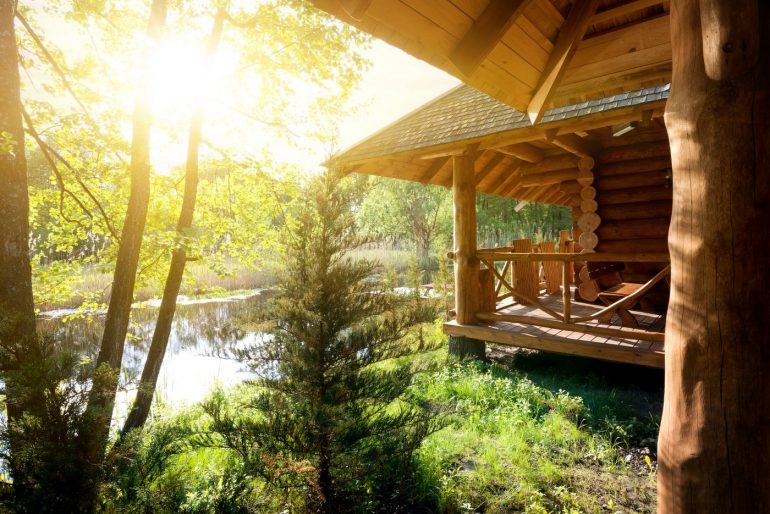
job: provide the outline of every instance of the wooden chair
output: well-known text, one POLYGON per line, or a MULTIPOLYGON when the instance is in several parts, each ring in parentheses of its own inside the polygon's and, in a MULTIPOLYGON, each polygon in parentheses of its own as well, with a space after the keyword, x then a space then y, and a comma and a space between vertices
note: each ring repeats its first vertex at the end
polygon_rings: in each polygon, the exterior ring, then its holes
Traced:
MULTIPOLYGON (((624 281, 621 273, 625 270, 625 264, 621 262, 587 262, 588 278, 596 283, 599 289, 598 298, 607 306, 631 295, 640 289, 644 284, 624 281), (609 282, 615 284, 608 287, 601 287, 609 282)), ((615 309, 600 318, 600 320, 609 324, 614 314, 618 315, 623 327, 639 327, 638 322, 629 309, 638 303, 644 309, 652 309, 652 305, 642 296, 631 303, 620 305, 615 309)))

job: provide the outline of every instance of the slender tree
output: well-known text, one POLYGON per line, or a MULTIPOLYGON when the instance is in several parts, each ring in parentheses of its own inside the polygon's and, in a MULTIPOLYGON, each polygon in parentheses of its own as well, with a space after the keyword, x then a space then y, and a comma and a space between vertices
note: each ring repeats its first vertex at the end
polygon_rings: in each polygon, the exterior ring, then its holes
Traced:
MULTIPOLYGON (((134 111, 130 169, 131 187, 117 258, 103 336, 97 360, 97 368, 90 399, 84 418, 86 426, 82 432, 84 457, 86 461, 96 466, 100 465, 107 445, 123 352, 133 298, 136 276, 150 195, 150 132, 152 124, 152 76, 148 66, 138 92, 134 111)), ((157 43, 161 37, 167 14, 167 0, 153 0, 147 32, 150 40, 157 43)))
MULTIPOLYGON (((143 370, 136 397, 122 430, 123 435, 135 428, 143 426, 149 414, 160 370, 164 357, 170 334, 178 296, 184 272, 187 256, 184 239, 192 225, 197 195, 198 182, 199 152, 205 105, 205 94, 201 94, 193 113, 189 129, 185 175, 185 185, 182 205, 176 229, 179 240, 178 247, 173 251, 151 344, 143 370)), ((215 16, 213 28, 207 46, 207 56, 212 57, 215 53, 221 37, 226 16, 225 8, 220 8, 215 16)), ((200 73, 207 73, 204 68, 200 73)))
POLYGON ((770 469, 770 326, 766 319, 770 310, 770 268, 767 263, 770 194, 770 2, 755 0, 676 0, 671 4, 671 33, 673 57, 672 91, 666 107, 665 119, 671 144, 673 171, 673 209, 669 239, 672 287, 666 327, 665 400, 659 440, 658 513, 770 513, 770 491, 767 481, 770 469))

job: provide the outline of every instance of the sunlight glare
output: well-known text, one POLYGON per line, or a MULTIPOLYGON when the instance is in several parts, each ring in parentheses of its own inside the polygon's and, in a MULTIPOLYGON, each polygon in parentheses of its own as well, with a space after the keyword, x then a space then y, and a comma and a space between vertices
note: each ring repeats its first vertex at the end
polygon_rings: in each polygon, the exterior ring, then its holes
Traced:
POLYGON ((201 101, 205 102, 220 94, 225 83, 231 76, 237 65, 238 57, 232 48, 220 48, 213 57, 207 55, 203 44, 184 38, 168 38, 154 50, 152 60, 154 81, 153 86, 153 94, 156 107, 163 110, 176 110, 181 109, 189 112, 201 101))

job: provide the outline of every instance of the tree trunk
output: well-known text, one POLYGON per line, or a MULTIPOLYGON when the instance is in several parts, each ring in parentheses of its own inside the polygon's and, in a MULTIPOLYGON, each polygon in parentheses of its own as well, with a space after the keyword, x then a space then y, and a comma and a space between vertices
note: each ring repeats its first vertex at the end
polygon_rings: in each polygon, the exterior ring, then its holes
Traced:
POLYGON ((461 359, 465 359, 486 360, 486 344, 484 341, 458 336, 450 336, 448 343, 448 353, 461 359))
POLYGON ((334 512, 332 503, 333 489, 331 470, 329 435, 324 433, 321 438, 319 461, 319 473, 318 484, 321 495, 320 499, 321 503, 319 507, 320 512, 332 514, 334 512))
POLYGON ((665 116, 672 152, 674 195, 669 243, 672 267, 672 289, 666 329, 666 378, 664 411, 659 440, 658 513, 770 513, 770 386, 770 322, 770 267, 767 262, 770 210, 770 132, 768 128, 770 81, 770 3, 756 0, 679 0, 672 2, 673 81, 665 116))
POLYGON ((417 256, 419 265, 423 266, 429 261, 430 257, 431 238, 431 234, 426 231, 425 233, 419 234, 417 245, 417 256))
MULTIPOLYGON (((97 466, 101 463, 107 442, 128 325, 139 258, 150 194, 150 132, 152 121, 152 76, 148 66, 137 97, 133 118, 132 150, 130 167, 131 187, 126 217, 122 231, 103 336, 97 362, 100 369, 95 378, 85 416, 85 422, 89 427, 82 432, 85 460, 97 466)), ((166 17, 167 8, 166 0, 153 0, 148 29, 149 40, 153 42, 159 41, 166 17)), ((146 59, 150 58, 152 49, 148 48, 146 59)))
MULTIPOLYGON (((37 394, 21 396, 13 378, 13 372, 41 357, 36 339, 29 245, 29 206, 20 85, 16 40, 14 24, 16 5, 15 0, 0 0, 0 356, 0 374, 5 382, 8 422, 11 427, 27 409, 26 403, 37 394)), ((25 483, 13 458, 18 449, 11 431, 10 443, 11 449, 10 465, 16 491, 25 483)))
MULTIPOLYGON (((122 436, 131 430, 143 426, 149 414, 160 370, 162 365, 170 335, 178 295, 183 277, 187 257, 185 247, 174 250, 166 281, 153 337, 138 389, 136 398, 122 430, 122 436)), ((205 103, 201 96, 197 102, 190 124, 186 163, 184 197, 176 229, 178 236, 182 238, 192 225, 197 195, 198 180, 198 157, 205 103)), ((215 52, 220 40, 226 13, 221 8, 215 19, 206 54, 212 56, 215 52)))

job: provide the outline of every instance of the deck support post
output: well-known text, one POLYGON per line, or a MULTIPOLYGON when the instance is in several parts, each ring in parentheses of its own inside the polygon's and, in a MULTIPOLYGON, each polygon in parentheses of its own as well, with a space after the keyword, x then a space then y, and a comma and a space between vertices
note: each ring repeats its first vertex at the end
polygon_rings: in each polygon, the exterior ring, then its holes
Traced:
POLYGON ((665 398, 658 448, 658 512, 662 514, 770 512, 770 373, 770 293, 770 267, 767 262, 770 209, 770 58, 770 3, 758 0, 676 0, 671 3, 671 34, 673 57, 672 89, 664 115, 671 146, 673 177, 673 208, 669 237, 672 282, 665 337, 665 398))
MULTIPOLYGON (((453 169, 454 240, 454 256, 455 300, 456 322, 462 325, 472 325, 477 323, 476 314, 480 305, 480 295, 479 274, 480 262, 476 255, 477 247, 476 216, 476 189, 474 165, 475 157, 470 149, 463 153, 452 157, 453 169)), ((452 340, 466 338, 450 338, 449 351, 457 356, 464 357, 471 356, 483 359, 485 346, 485 342, 468 339, 464 341, 452 340)))

